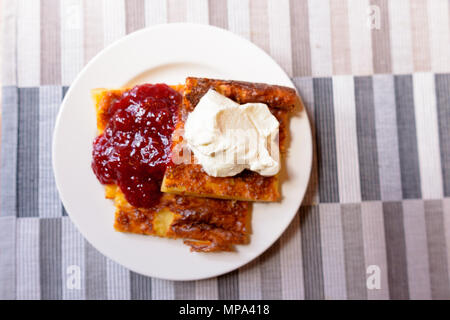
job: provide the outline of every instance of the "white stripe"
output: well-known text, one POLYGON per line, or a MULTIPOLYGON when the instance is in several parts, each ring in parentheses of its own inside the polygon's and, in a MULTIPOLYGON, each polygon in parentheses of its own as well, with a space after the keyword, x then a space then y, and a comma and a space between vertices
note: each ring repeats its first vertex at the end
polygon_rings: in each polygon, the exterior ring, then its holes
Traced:
POLYGON ((150 25, 166 23, 167 21, 167 4, 166 0, 145 0, 145 20, 146 26, 150 26, 150 25))
POLYGON ((303 265, 302 260, 301 232, 300 227, 299 214, 297 214, 286 231, 280 239, 280 261, 281 271, 282 293, 282 298, 291 300, 296 299, 304 299, 303 265))
POLYGON ((430 32, 429 31, 430 39, 431 63, 432 71, 442 73, 450 71, 450 35, 449 12, 449 0, 433 0, 428 2, 428 17, 430 32))
POLYGON ((325 299, 346 299, 347 295, 346 290, 346 276, 344 255, 343 232, 341 212, 339 204, 320 204, 320 229, 322 253, 322 260, 324 275, 324 293, 325 299))
POLYGON ((17 219, 17 238, 16 242, 17 250, 16 263, 17 299, 40 299, 40 272, 39 249, 39 218, 23 218, 21 219, 17 219))
POLYGON ((61 60, 62 84, 65 85, 70 85, 75 77, 83 66, 84 53, 83 52, 83 13, 82 2, 75 0, 63 0, 61 3, 61 60))
POLYGON ((218 285, 217 278, 212 278, 210 279, 198 281, 195 282, 195 296, 196 300, 214 300, 218 299, 218 285))
POLYGON ((12 300, 16 299, 17 293, 17 274, 16 263, 18 262, 17 253, 17 219, 15 216, 0 216, 0 253, 1 251, 0 260, 0 300, 12 300))
POLYGON ((401 179, 397 127, 394 86, 394 77, 391 75, 379 75, 373 75, 373 87, 374 105, 376 133, 379 167, 381 199, 385 201, 390 200, 402 200, 401 179))
POLYGON ((368 75, 373 73, 372 52, 371 31, 367 24, 368 15, 367 11, 369 7, 369 0, 348 0, 348 6, 347 4, 348 12, 351 54, 352 72, 355 75, 368 75))
POLYGON ((172 281, 164 280, 155 278, 151 278, 151 286, 152 290, 151 291, 153 300, 172 300, 175 298, 174 287, 174 282, 172 281))
POLYGON ((103 27, 103 2, 99 0, 100 1, 83 1, 83 33, 84 61, 85 64, 91 60, 103 47, 104 38, 103 27))
POLYGON ((131 296, 130 281, 130 271, 122 266, 111 260, 107 259, 106 263, 107 271, 107 296, 109 300, 129 300, 131 296))
POLYGON ((125 4, 123 0, 104 0, 103 3, 104 42, 104 47, 110 44, 121 37, 125 36, 126 32, 125 4))
POLYGON ((250 263, 239 269, 238 279, 239 287, 239 298, 243 300, 247 299, 250 300, 261 300, 261 275, 258 260, 254 260, 254 261, 250 263))
POLYGON ((193 1, 188 1, 187 4, 187 9, 186 18, 187 22, 194 23, 204 24, 208 24, 209 22, 208 1, 206 0, 197 0, 193 1))
POLYGON ((290 20, 290 15, 289 0, 268 0, 268 12, 269 28, 270 52, 272 56, 291 77, 293 75, 291 43, 290 20))
POLYGON ((430 287, 428 251, 426 230, 425 225, 425 218, 424 205, 422 200, 404 200, 402 204, 403 206, 403 220, 405 232, 405 238, 406 252, 408 271, 408 282, 410 299, 431 299, 431 291, 430 287))
POLYGON ((228 25, 228 29, 233 32, 247 39, 250 39, 250 17, 249 0, 228 0, 227 7, 228 25))
POLYGON ((16 59, 17 27, 17 17, 16 13, 17 1, 11 0, 3 0, 1 4, 2 26, 3 30, 0 33, 0 43, 4 44, 8 42, 8 46, 2 45, 1 55, 2 63, 0 63, 1 75, 2 75, 1 80, 3 86, 13 85, 17 85, 16 70, 16 59))
POLYGON ((62 98, 62 90, 61 86, 44 86, 39 88, 39 156, 38 154, 39 168, 38 211, 40 217, 61 217, 61 212, 60 202, 53 175, 51 155, 51 143, 55 121, 62 98))
POLYGON ((443 197, 443 187, 440 152, 439 141, 437 112, 436 101, 434 77, 433 73, 417 73, 413 75, 414 98, 415 114, 419 161, 421 182, 422 194, 422 199, 438 199, 443 197))
POLYGON ((391 41, 390 44, 391 48, 392 66, 393 73, 398 74, 413 73, 413 56, 411 26, 410 5, 409 0, 397 0, 395 1, 388 1, 389 14, 390 36, 391 41))
POLYGON ((63 284, 62 282, 63 299, 68 299, 72 300, 85 299, 85 268, 84 239, 70 220, 69 217, 62 217, 62 274, 63 284), (76 277, 81 276, 79 284, 82 286, 77 287, 78 283, 76 277))
POLYGON ((337 156, 337 164, 339 188, 340 203, 353 203, 361 201, 358 150, 356 130, 356 114, 354 92, 354 82, 352 76, 333 76, 333 93, 335 117, 336 146, 337 156))
POLYGON ((36 1, 18 0, 17 17, 17 49, 18 85, 21 87, 39 86, 40 82, 40 1, 36 1))
POLYGON ((386 255, 386 249, 384 229, 384 224, 383 211, 381 202, 362 202, 361 207, 361 214, 362 230, 364 250, 364 255, 366 271, 369 266, 375 265, 380 268, 381 281, 381 285, 380 289, 367 289, 367 295, 368 299, 389 299, 388 274, 386 255))
POLYGON ((309 26, 310 43, 311 55, 311 60, 312 76, 328 76, 332 74, 332 64, 331 41, 331 30, 330 9, 329 0, 308 0, 309 26))

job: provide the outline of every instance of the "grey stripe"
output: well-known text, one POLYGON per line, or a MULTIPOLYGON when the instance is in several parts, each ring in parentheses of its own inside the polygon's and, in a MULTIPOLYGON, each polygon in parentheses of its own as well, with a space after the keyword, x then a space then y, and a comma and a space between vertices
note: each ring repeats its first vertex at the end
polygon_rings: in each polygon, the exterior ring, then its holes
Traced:
POLYGON ((125 2, 126 24, 126 33, 130 33, 145 27, 145 5, 144 0, 127 0, 125 2))
POLYGON ((85 240, 85 273, 86 277, 85 281, 86 285, 86 299, 91 300, 96 300, 107 299, 107 285, 106 281, 107 277, 106 258, 100 253, 89 243, 85 240))
POLYGON ((409 299, 409 292, 407 266, 404 229, 403 222, 403 216, 402 207, 400 202, 384 202, 383 207, 384 223, 386 243, 386 249, 388 269, 388 278, 390 299, 409 299))
POLYGON ((438 117, 441 160, 443 180, 444 194, 446 197, 450 196, 450 74, 441 74, 435 76, 435 81, 437 104, 438 117))
POLYGON ((2 98, 1 135, 1 159, 0 163, 1 169, 0 179, 1 183, 0 194, 1 198, 0 205, 0 216, 16 216, 17 212, 17 195, 16 191, 17 177, 17 162, 18 140, 18 88, 8 86, 2 88, 2 98))
POLYGON ((450 299, 450 285, 447 261, 447 255, 449 251, 446 246, 442 200, 431 200, 429 201, 425 201, 425 211, 428 251, 430 272, 431 294, 433 299, 450 299))
MULTIPOLYGON (((173 300, 174 298, 174 283, 173 281, 165 280, 154 278, 152 278, 152 299, 155 300, 173 300)), ((217 296, 217 292, 216 295, 214 296, 217 296)))
POLYGON ((64 206, 61 204, 61 213, 63 217, 67 217, 68 215, 66 210, 64 206))
POLYGON ((130 299, 130 271, 124 267, 113 261, 108 258, 106 262, 107 266, 107 291, 108 299, 115 300, 121 300, 130 299))
POLYGON ((313 79, 314 95, 314 106, 316 129, 316 138, 318 158, 319 192, 320 202, 339 202, 339 195, 337 171, 336 149, 335 132, 335 123, 333 107, 333 95, 332 80, 329 78, 318 78, 313 79))
POLYGON ((38 191, 39 183, 38 176, 39 132, 39 88, 21 88, 19 91, 19 116, 17 164, 17 190, 20 191, 17 195, 17 208, 19 217, 38 217, 38 191))
POLYGON ((218 277, 218 296, 220 300, 234 300, 239 299, 239 295, 238 274, 238 270, 229 273, 218 277))
POLYGON ((302 78, 294 78, 294 83, 303 102, 306 111, 310 120, 312 134, 313 144, 313 159, 311 173, 308 185, 308 187, 303 200, 303 205, 312 205, 318 203, 318 160, 316 139, 316 133, 314 111, 314 92, 313 81, 311 77, 306 77, 302 78))
POLYGON ((402 195, 404 199, 421 198, 420 174, 418 160, 417 140, 416 136, 415 117, 412 80, 411 75, 403 75, 399 76, 395 76, 396 108, 397 116, 397 123, 399 152, 402 186, 402 195))
POLYGON ((361 195, 362 201, 376 200, 380 200, 380 186, 378 168, 378 163, 377 146, 375 124, 375 118, 372 77, 355 77, 355 100, 356 112, 358 147, 360 174, 361 195))
POLYGON ((41 0, 41 6, 40 10, 41 20, 40 26, 41 26, 40 34, 41 40, 40 49, 41 59, 40 70, 41 84, 61 84, 61 42, 60 19, 60 1, 56 0, 41 0))
POLYGON ((336 203, 330 204, 319 204, 321 245, 324 285, 324 293, 325 299, 346 299, 347 296, 346 289, 345 264, 341 210, 340 204, 336 203))
POLYGON ((260 300, 262 292, 261 289, 261 282, 260 265, 258 259, 254 259, 254 260, 242 267, 238 270, 239 274, 238 285, 239 283, 239 298, 245 300, 260 300))
POLYGON ((7 216, 9 217, 0 217, 0 293, 0 300, 11 300, 16 298, 16 255, 15 251, 16 243, 16 217, 7 216))
POLYGON ((38 204, 40 217, 57 217, 61 216, 61 206, 54 179, 51 160, 52 155, 51 146, 54 124, 62 97, 62 91, 60 86, 45 86, 40 88, 39 95, 40 102, 39 105, 39 156, 38 160, 39 168, 39 175, 38 204))
POLYGON ((295 76, 309 76, 312 74, 311 65, 311 56, 309 32, 308 5, 307 1, 290 0, 290 9, 291 31, 291 42, 292 52, 293 74, 295 76))
MULTIPOLYGON (((62 100, 63 100, 69 88, 68 86, 63 86, 62 89, 62 100)), ((68 216, 66 209, 65 210, 64 204, 63 206, 61 202, 61 210, 62 208, 61 212, 62 216, 68 216)), ((59 195, 58 196, 59 198, 59 195)))
POLYGON ((175 299, 180 300, 191 300, 195 299, 195 282, 193 281, 178 281, 174 283, 175 297, 175 299))
POLYGON ((228 22, 227 5, 227 1, 221 0, 208 0, 209 18, 209 24, 217 26, 226 29, 228 29, 228 22))
POLYGON ((134 272, 130 271, 130 283, 131 299, 136 300, 150 300, 152 296, 152 291, 151 278, 149 277, 144 276, 134 272))
MULTIPOLYGON (((62 92, 61 99, 61 104, 66 94, 70 87, 68 86, 62 86, 61 88, 62 92)), ((68 216, 66 211, 61 201, 62 216, 68 216)), ((59 112, 59 107, 58 110, 59 112)), ((53 136, 53 131, 52 134, 53 136)), ((59 198, 59 195, 58 196, 59 198)))
POLYGON ((395 102, 394 79, 392 75, 377 75, 373 77, 374 104, 376 133, 378 155, 381 195, 381 199, 385 201, 397 201, 402 199, 399 153, 397 131, 397 124, 395 108, 395 102))
MULTIPOLYGON (((303 268, 302 259, 301 241, 300 218, 298 211, 289 227, 286 230, 280 239, 280 251, 281 271, 282 299, 304 300, 303 268)), ((241 283, 241 278, 240 279, 240 285, 241 283)))
POLYGON ((61 218, 62 224, 62 270, 64 278, 63 295, 63 299, 72 300, 85 299, 85 290, 86 286, 85 279, 86 281, 85 270, 84 239, 68 217, 61 218), (79 280, 80 287, 78 288, 72 284, 76 284, 72 280, 79 280), (72 285, 67 285, 68 282, 72 285), (78 279, 77 276, 81 277, 78 279))
POLYGON ((388 5, 387 0, 371 0, 371 5, 374 5, 380 8, 380 29, 372 28, 371 36, 372 40, 373 64, 375 73, 387 73, 391 72, 391 59, 390 36, 390 32, 388 9, 388 5))
POLYGON ((195 281, 195 299, 198 300, 217 300, 218 297, 217 278, 210 278, 203 280, 195 281))
POLYGON ((343 230, 346 275, 347 293, 347 299, 367 299, 367 291, 366 280, 365 263, 363 242, 361 214, 361 204, 345 204, 341 206, 343 230))
POLYGON ((449 279, 450 277, 450 198, 444 198, 442 199, 443 207, 444 225, 446 242, 447 246, 447 266, 449 270, 449 279))
POLYGON ((318 206, 302 206, 300 209, 300 216, 302 247, 303 269, 305 293, 305 299, 324 299, 324 288, 321 246, 321 240, 320 219, 318 210, 318 206))
POLYGON ((270 299, 268 300, 280 299, 282 298, 281 277, 280 254, 280 244, 278 240, 260 257, 260 265, 261 287, 262 299, 270 299))
POLYGON ((423 200, 415 199, 410 200, 406 200, 402 202, 403 210, 403 222, 405 233, 406 254, 407 258, 408 272, 409 298, 413 300, 418 299, 431 299, 430 278, 429 261, 428 254, 425 217, 423 200))
POLYGON ((54 299, 62 299, 62 249, 61 242, 62 238, 61 223, 61 218, 40 218, 40 225, 39 237, 40 247, 40 277, 41 299, 45 300, 54 299))
POLYGON ((62 99, 64 98, 69 88, 68 86, 62 86, 62 99))
POLYGON ((364 249, 366 272, 368 271, 367 276, 375 274, 370 270, 366 270, 370 266, 375 266, 379 267, 381 274, 380 285, 381 285, 380 289, 369 287, 367 289, 367 297, 372 300, 389 299, 388 273, 386 257, 386 250, 382 203, 378 201, 374 202, 365 202, 361 203, 361 214, 362 230, 364 249))

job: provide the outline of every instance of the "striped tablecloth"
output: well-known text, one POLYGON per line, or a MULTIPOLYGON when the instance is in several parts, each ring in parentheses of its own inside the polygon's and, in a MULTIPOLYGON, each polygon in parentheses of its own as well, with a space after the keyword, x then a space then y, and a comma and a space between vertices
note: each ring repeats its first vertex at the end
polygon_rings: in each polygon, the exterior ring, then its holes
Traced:
POLYGON ((0 298, 21 299, 232 299, 321 299, 450 298, 450 6, 449 0, 223 0, 127 0, 82 1, 70 0, 1 0, 2 39, 2 96, 0 246, 0 298), (272 248, 247 266, 221 277, 196 282, 173 282, 150 278, 134 273, 107 259, 88 244, 73 226, 59 200, 51 168, 51 139, 55 118, 62 98, 77 73, 103 47, 133 31, 153 24, 184 21, 216 25, 247 38, 268 52, 292 78, 305 102, 314 124, 315 154, 313 170, 308 193, 298 214, 288 229, 272 248), (78 283, 72 275, 80 275, 78 283))

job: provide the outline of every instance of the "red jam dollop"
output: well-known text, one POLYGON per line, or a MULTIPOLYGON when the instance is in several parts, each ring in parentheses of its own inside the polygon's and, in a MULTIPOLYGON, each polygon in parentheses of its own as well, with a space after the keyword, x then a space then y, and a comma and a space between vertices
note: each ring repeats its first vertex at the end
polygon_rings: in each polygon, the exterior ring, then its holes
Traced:
POLYGON ((109 120, 103 133, 94 140, 92 168, 98 179, 103 184, 117 184, 120 188, 128 202, 136 207, 149 208, 157 203, 161 195, 160 188, 166 167, 170 160, 171 136, 175 126, 176 112, 181 102, 181 95, 175 90, 164 84, 142 84, 126 92, 117 100, 111 104, 107 114, 109 120))

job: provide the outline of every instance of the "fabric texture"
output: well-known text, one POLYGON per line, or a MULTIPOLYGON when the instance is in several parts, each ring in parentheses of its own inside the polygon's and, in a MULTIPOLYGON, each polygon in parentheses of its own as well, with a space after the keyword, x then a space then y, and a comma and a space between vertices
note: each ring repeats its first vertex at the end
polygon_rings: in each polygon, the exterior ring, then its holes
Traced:
POLYGON ((445 0, 166 0, 1 0, 2 44, 2 92, 0 198, 0 299, 450 299, 450 2, 445 0), (133 31, 156 24, 181 21, 209 24, 227 29, 253 42, 272 56, 291 77, 304 101, 313 126, 314 161, 308 190, 298 214, 282 237, 263 255, 240 269, 216 278, 190 282, 173 282, 142 276, 126 269, 105 257, 88 244, 72 224, 58 197, 51 165, 51 142, 54 123, 62 98, 76 75, 87 62, 105 46, 133 31), (72 277, 79 274, 80 282, 72 277))

